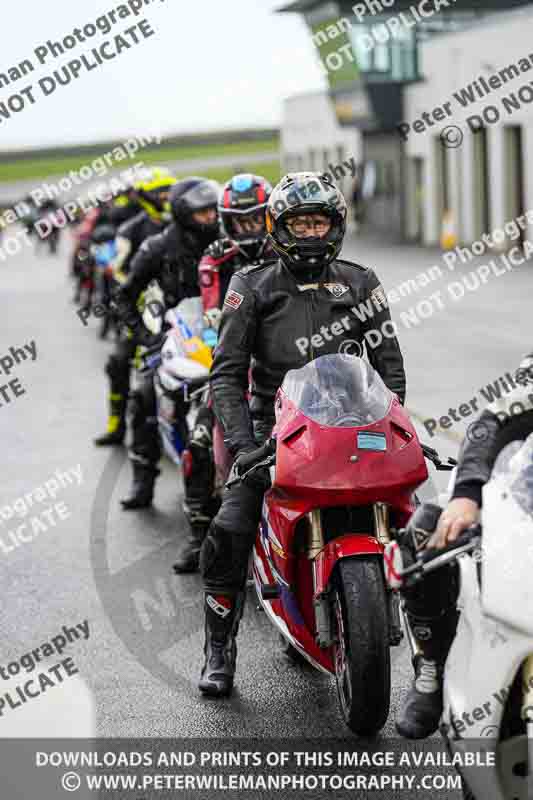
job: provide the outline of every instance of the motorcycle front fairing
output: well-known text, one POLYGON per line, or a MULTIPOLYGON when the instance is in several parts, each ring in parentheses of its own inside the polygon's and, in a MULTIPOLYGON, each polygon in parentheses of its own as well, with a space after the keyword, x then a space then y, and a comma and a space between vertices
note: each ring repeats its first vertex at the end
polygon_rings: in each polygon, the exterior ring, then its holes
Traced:
POLYGON ((264 604, 266 610, 288 641, 316 666, 329 672, 335 671, 330 650, 319 648, 315 642, 314 604, 328 589, 335 565, 341 558, 364 555, 382 556, 383 546, 375 537, 373 528, 363 531, 340 530, 312 560, 303 551, 299 524, 306 525, 309 511, 343 506, 370 507, 375 503, 385 503, 393 510, 398 524, 404 524, 413 511, 413 492, 428 476, 424 458, 415 430, 400 403, 365 361, 338 355, 321 357, 302 368, 288 373, 276 397, 276 424, 273 433, 276 438, 276 464, 272 488, 265 496, 261 526, 254 555, 257 584, 278 584, 281 596, 264 604))
POLYGON ((186 415, 189 429, 193 426, 197 410, 189 402, 190 392, 205 385, 208 379, 211 360, 211 350, 201 337, 203 329, 203 314, 200 298, 188 298, 181 301, 178 306, 165 312, 164 320, 169 329, 166 334, 160 355, 160 362, 155 382, 155 387, 158 404, 158 419, 166 453, 174 463, 179 464, 186 442, 181 425, 176 426, 177 416, 181 419, 186 415))

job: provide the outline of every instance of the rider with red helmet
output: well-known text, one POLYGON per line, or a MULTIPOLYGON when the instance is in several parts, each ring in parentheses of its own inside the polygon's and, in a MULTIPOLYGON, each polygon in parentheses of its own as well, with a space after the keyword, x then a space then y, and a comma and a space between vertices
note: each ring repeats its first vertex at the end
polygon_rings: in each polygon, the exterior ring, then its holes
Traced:
MULTIPOLYGON (((204 311, 208 320, 213 327, 218 328, 218 319, 230 280, 236 271, 248 265, 259 265, 275 259, 275 254, 267 240, 265 221, 265 210, 273 187, 260 175, 240 174, 233 177, 223 188, 218 207, 223 235, 208 247, 199 265, 199 279, 204 311)), ((214 420, 210 404, 200 409, 188 448, 191 457, 184 459, 185 504, 184 509, 190 525, 190 535, 174 568, 178 572, 192 572, 198 569, 199 551, 209 525, 218 508, 219 502, 215 495, 215 469, 213 461, 213 430, 214 420)))

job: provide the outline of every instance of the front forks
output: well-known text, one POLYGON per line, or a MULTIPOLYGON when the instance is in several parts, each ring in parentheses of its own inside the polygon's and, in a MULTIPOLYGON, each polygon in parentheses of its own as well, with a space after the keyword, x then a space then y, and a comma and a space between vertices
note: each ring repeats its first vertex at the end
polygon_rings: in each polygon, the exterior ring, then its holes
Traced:
MULTIPOLYGON (((325 545, 320 509, 314 509, 308 515, 309 527, 307 545, 307 556, 312 562, 313 586, 316 637, 317 645, 322 648, 330 647, 333 643, 334 635, 334 627, 332 618, 330 598, 324 593, 317 596, 316 557, 325 545)), ((389 627, 389 646, 398 646, 403 639, 403 633, 400 616, 400 603, 398 594, 386 586, 389 627)), ((389 507, 383 503, 373 503, 374 525, 374 535, 383 546, 390 542, 389 507)))

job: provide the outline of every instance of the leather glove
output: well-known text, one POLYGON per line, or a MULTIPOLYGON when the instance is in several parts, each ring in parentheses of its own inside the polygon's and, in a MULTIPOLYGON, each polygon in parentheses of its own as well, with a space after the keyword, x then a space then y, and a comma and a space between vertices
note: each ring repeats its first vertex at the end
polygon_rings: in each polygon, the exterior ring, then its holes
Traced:
MULTIPOLYGON (((243 481, 246 485, 263 493, 267 491, 271 487, 270 470, 266 467, 261 467, 248 476, 243 481)), ((254 447, 239 452, 233 464, 229 479, 240 475, 248 470, 249 466, 242 467, 242 461, 243 457, 253 451, 254 447)))

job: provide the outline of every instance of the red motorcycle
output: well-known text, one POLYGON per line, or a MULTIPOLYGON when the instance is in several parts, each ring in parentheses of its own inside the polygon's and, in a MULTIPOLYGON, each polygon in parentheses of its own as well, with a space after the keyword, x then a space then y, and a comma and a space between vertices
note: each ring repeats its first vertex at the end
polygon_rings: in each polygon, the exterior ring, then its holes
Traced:
POLYGON ((414 510, 414 492, 428 477, 424 455, 439 463, 436 452, 422 446, 404 408, 368 363, 361 359, 338 354, 319 357, 300 369, 288 372, 275 400, 276 423, 271 441, 245 457, 238 480, 243 480, 259 467, 273 467, 271 489, 265 494, 262 519, 253 551, 253 573, 259 600, 284 639, 287 652, 296 658, 303 657, 321 671, 335 675, 342 713, 350 729, 360 735, 375 735, 387 721, 390 701, 390 645, 398 645, 403 637, 397 600, 384 581, 384 549, 395 529, 404 527, 414 510))

